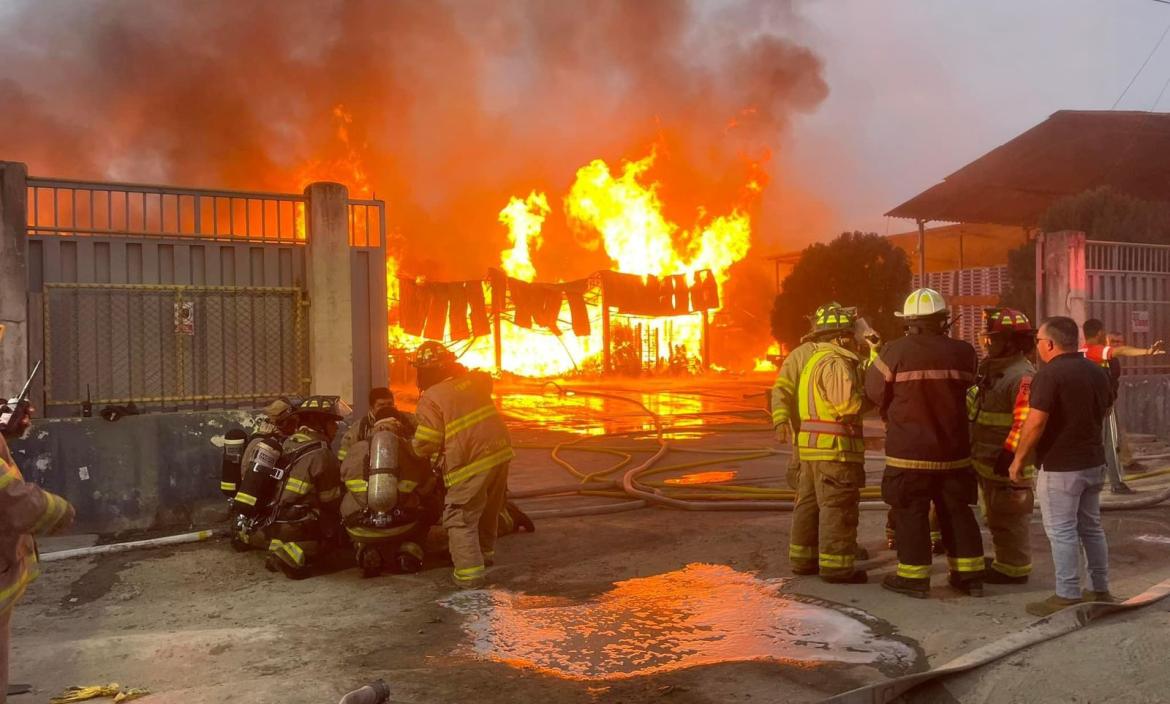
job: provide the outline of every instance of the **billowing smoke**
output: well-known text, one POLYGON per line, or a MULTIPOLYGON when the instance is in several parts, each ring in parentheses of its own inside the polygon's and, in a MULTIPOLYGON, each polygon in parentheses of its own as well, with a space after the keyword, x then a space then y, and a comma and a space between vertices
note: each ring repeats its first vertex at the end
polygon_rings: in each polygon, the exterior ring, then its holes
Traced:
MULTIPOLYGON (((655 147, 659 155, 654 172, 673 219, 689 227, 701 205, 716 212, 739 197, 752 162, 762 162, 772 182, 757 205, 757 240, 791 233, 788 214, 818 206, 789 188, 782 172, 782 141, 793 114, 815 108, 828 92, 816 54, 782 35, 799 22, 787 2, 745 0, 704 4, 670 0, 517 1, 237 0, 23 0, 0 9, 0 116, 0 158, 27 161, 36 175, 295 191, 312 179, 344 180, 354 193, 368 190, 389 203, 392 229, 401 239, 403 269, 438 276, 473 276, 496 261, 507 239, 496 217, 510 195, 545 189, 556 202, 568 190, 577 168, 594 159, 640 158, 655 147), (442 255, 457 241, 469 256, 449 261, 442 255)), ((560 217, 551 217, 546 228, 546 248, 536 257, 538 269, 572 277, 608 263, 600 253, 584 256, 560 217)))

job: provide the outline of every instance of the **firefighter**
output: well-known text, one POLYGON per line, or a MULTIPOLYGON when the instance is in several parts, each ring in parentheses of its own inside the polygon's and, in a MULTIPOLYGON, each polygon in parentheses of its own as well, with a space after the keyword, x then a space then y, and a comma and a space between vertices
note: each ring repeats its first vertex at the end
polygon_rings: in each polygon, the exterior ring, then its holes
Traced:
POLYGON ((436 463, 441 468, 446 494, 442 523, 447 532, 454 569, 453 580, 458 588, 478 588, 484 584, 485 567, 493 564, 499 513, 505 507, 508 467, 514 453, 506 427, 494 404, 491 393, 491 378, 486 373, 468 370, 457 362, 453 354, 438 342, 426 341, 417 350, 414 361, 421 394, 416 411, 418 424, 412 443, 415 453, 421 457, 436 456, 436 463))
POLYGON ((897 571, 883 579, 882 587, 917 598, 927 598, 932 557, 929 516, 931 506, 936 507, 943 543, 948 556, 950 584, 964 594, 982 596, 984 563, 981 534, 971 506, 978 502, 978 483, 972 464, 966 401, 967 388, 976 380, 977 356, 971 344, 949 337, 950 314, 942 294, 926 287, 911 292, 898 316, 904 320, 906 335, 885 345, 866 373, 866 395, 877 405, 886 424, 886 464, 882 484, 882 497, 893 509, 898 559, 897 571))
MULTIPOLYGON (((809 333, 801 338, 801 343, 788 354, 781 365, 776 381, 771 391, 770 401, 772 420, 778 440, 782 444, 788 444, 794 440, 799 429, 799 416, 797 412, 796 393, 801 373, 814 351, 815 322, 828 308, 839 308, 840 304, 833 301, 818 308, 812 317, 813 325, 809 333)), ((798 447, 793 443, 787 474, 787 480, 790 487, 795 490, 799 488, 800 461, 798 447)), ((797 521, 798 509, 794 509, 793 520, 797 521)))
POLYGON ((1026 413, 1029 386, 1036 367, 1024 356, 1034 348, 1035 332, 1025 314, 1009 308, 990 308, 983 312, 984 329, 981 341, 987 356, 980 365, 977 383, 968 390, 968 414, 971 421, 972 463, 978 475, 987 526, 991 533, 995 554, 993 562, 984 575, 984 582, 996 584, 1025 584, 1032 569, 1030 547, 1030 524, 1034 501, 1033 483, 1035 468, 1029 461, 1025 466, 1022 482, 1013 483, 1006 472, 1012 460, 1018 435, 1011 432, 1019 414, 1026 413))
POLYGON ((368 397, 368 413, 357 422, 348 428, 342 438, 338 455, 339 460, 344 461, 351 446, 360 441, 368 440, 373 430, 373 427, 379 417, 392 417, 397 419, 399 423, 407 427, 412 434, 416 422, 413 415, 399 410, 396 406, 393 392, 385 387, 377 387, 370 390, 368 397))
MULTIPOLYGON (((355 548, 356 561, 366 577, 376 576, 387 565, 400 572, 419 572, 423 566, 425 541, 431 526, 439 522, 443 505, 442 486, 431 471, 427 460, 418 458, 406 451, 397 452, 393 458, 396 492, 393 510, 383 517, 371 516, 367 500, 371 467, 371 439, 361 439, 352 445, 346 457, 341 463, 341 475, 345 488, 341 506, 342 522, 355 548)), ((385 431, 401 441, 401 446, 408 447, 414 434, 414 425, 406 426, 392 412, 391 407, 382 407, 376 411, 375 421, 367 435, 385 431)))
POLYGON ((819 574, 824 581, 834 583, 863 583, 867 581, 867 573, 855 569, 860 492, 865 483, 863 438, 861 417, 865 404, 859 371, 862 363, 855 350, 853 310, 830 304, 818 309, 815 317, 811 353, 801 372, 796 390, 799 425, 795 446, 800 455, 799 485, 791 532, 789 554, 795 574, 819 574))
POLYGON ((220 489, 229 500, 234 498, 240 478, 240 472, 246 470, 254 460, 261 440, 268 438, 281 442, 295 431, 293 415, 297 402, 286 397, 281 397, 268 404, 256 419, 253 432, 250 436, 244 435, 242 431, 230 431, 225 437, 225 455, 224 470, 221 480, 220 489), (234 445, 242 441, 244 446, 237 465, 235 464, 234 475, 228 467, 229 444, 234 445))
MULTIPOLYGON (((26 415, 16 426, 0 435, 0 564, 4 569, 0 571, 0 704, 7 701, 10 624, 13 608, 28 586, 39 574, 34 535, 55 533, 67 528, 73 523, 74 509, 66 500, 25 481, 8 448, 7 439, 23 437, 31 425, 26 415)), ((3 340, 4 326, 0 324, 0 340, 3 340)))
POLYGON ((265 567, 273 571, 278 569, 291 579, 307 577, 313 561, 325 554, 336 541, 339 528, 339 508, 341 489, 339 464, 330 447, 337 431, 337 423, 349 413, 348 407, 335 396, 312 396, 305 400, 290 416, 296 431, 282 443, 280 464, 284 469, 283 485, 276 499, 273 519, 251 542, 266 543, 269 552, 265 567))

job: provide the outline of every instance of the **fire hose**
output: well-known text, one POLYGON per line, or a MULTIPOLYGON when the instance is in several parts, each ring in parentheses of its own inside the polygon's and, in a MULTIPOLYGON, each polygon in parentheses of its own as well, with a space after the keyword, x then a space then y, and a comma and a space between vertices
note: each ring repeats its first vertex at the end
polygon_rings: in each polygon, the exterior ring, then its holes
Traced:
MULTIPOLYGON (((613 513, 655 505, 684 510, 703 510, 790 511, 794 505, 796 492, 791 489, 734 485, 710 485, 705 493, 675 489, 672 496, 666 484, 640 481, 642 477, 734 461, 749 461, 773 456, 790 454, 792 450, 773 448, 678 448, 669 443, 661 416, 639 401, 619 394, 581 389, 566 390, 557 382, 546 382, 541 388, 553 387, 561 398, 571 395, 591 396, 633 404, 651 419, 656 446, 649 458, 626 472, 616 481, 598 481, 623 469, 632 463, 632 453, 651 451, 644 448, 627 448, 582 445, 586 439, 626 437, 645 435, 644 431, 620 432, 573 439, 553 445, 520 445, 520 449, 552 449, 552 460, 581 481, 576 485, 561 485, 546 489, 512 493, 511 498, 537 498, 561 495, 602 496, 631 499, 623 502, 570 508, 532 509, 526 511, 531 518, 548 518, 613 513), (611 454, 622 458, 613 466, 591 473, 582 472, 562 455, 568 451, 611 454), (671 451, 732 456, 665 466, 656 466, 671 451)), ((1124 499, 1108 499, 1101 502, 1102 511, 1129 510, 1151 507, 1170 499, 1170 486, 1149 495, 1124 499)), ((861 490, 862 510, 888 510, 888 505, 881 501, 880 487, 866 487, 861 490)), ((1170 468, 1128 476, 1129 481, 1138 481, 1170 474, 1170 468)), ((771 427, 719 428, 720 432, 771 432, 771 427)), ((884 454, 866 453, 867 459, 882 459, 884 454)))

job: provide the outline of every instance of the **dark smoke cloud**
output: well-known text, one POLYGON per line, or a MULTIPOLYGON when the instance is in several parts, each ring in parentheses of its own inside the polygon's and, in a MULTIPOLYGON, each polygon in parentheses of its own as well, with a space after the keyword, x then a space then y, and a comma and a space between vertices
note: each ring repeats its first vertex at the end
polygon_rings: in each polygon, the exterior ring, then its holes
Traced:
MULTIPOLYGON (((677 221, 689 227, 700 205, 719 213, 739 199, 749 157, 771 150, 772 185, 757 208, 759 238, 791 236, 790 220, 805 223, 821 206, 786 186, 782 142, 794 114, 814 109, 828 95, 820 59, 780 32, 799 23, 789 3, 747 0, 701 4, 677 0, 497 1, 229 0, 26 0, 0 11, 0 111, 7 125, 0 133, 0 158, 28 161, 33 174, 273 190, 298 190, 309 162, 318 165, 313 178, 342 179, 329 165, 347 155, 336 136, 335 106, 342 105, 353 116, 348 131, 378 197, 389 202, 392 229, 400 235, 405 270, 439 276, 476 276, 496 260, 507 239, 495 216, 510 196, 545 189, 556 204, 571 184, 576 169, 594 159, 639 158, 656 146, 663 197, 677 221), (450 250, 468 254, 455 262, 443 258, 450 250)), ((538 268, 573 277, 606 263, 600 254, 582 256, 555 204, 538 268)))

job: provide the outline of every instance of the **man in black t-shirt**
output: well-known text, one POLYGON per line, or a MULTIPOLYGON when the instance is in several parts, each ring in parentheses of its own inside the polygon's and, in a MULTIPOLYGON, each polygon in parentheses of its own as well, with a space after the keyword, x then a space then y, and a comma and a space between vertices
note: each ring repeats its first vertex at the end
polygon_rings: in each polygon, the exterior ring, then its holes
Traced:
POLYGON ((1082 601, 1112 601, 1108 585, 1108 549, 1100 518, 1100 493, 1104 484, 1106 456, 1102 438, 1102 425, 1115 399, 1108 373, 1078 352, 1079 328, 1071 318, 1056 317, 1046 320, 1037 334, 1037 351, 1043 363, 1031 383, 1029 407, 1014 460, 1008 470, 1012 481, 1021 481, 1024 460, 1034 449, 1040 470, 1035 487, 1046 533, 1050 540, 1056 576, 1056 594, 1042 602, 1027 605, 1027 612, 1042 617, 1082 601), (1082 547, 1087 559, 1092 590, 1080 592, 1079 557, 1082 547))

